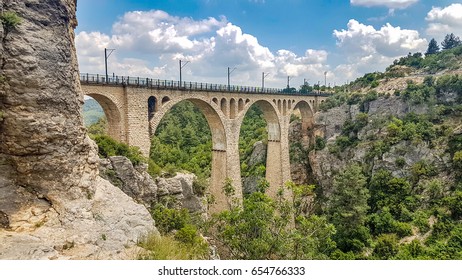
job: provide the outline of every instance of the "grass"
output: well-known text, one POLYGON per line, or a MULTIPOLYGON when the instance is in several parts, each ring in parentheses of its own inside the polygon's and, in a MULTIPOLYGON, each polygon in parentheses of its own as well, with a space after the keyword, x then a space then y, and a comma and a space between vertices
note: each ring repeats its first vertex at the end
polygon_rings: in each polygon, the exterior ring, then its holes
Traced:
POLYGON ((198 254, 194 247, 176 240, 170 236, 161 236, 157 234, 151 233, 146 237, 141 240, 137 245, 144 249, 144 250, 138 254, 137 259, 142 260, 190 260, 207 259, 203 254, 198 254))

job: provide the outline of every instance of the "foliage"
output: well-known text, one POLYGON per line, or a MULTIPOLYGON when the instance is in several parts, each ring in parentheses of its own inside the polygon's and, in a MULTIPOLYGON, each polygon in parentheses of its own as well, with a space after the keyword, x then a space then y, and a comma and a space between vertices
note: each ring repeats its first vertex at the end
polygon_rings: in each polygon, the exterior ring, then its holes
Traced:
POLYGON ((157 166, 168 173, 183 170, 191 172, 202 178, 210 178, 212 150, 211 132, 206 119, 202 113, 190 101, 184 101, 175 105, 164 117, 160 123, 151 142, 151 148, 150 157, 157 166))
POLYGON ((379 259, 386 260, 393 259, 398 252, 398 250, 399 246, 397 237, 393 234, 387 234, 383 235, 380 235, 377 239, 376 244, 374 248, 373 255, 379 259))
POLYGON ((434 38, 432 38, 428 45, 428 46, 427 50, 425 54, 426 56, 438 53, 440 50, 440 49, 437 42, 434 38))
POLYGON ((371 207, 371 212, 383 211, 385 206, 390 212, 395 220, 405 220, 408 210, 413 210, 415 206, 415 199, 411 192, 411 185, 406 179, 393 177, 389 171, 385 170, 380 170, 374 174, 369 185, 370 194, 371 194, 369 202, 371 207))
POLYGON ((369 228, 371 233, 375 236, 382 234, 388 234, 392 233, 397 235, 400 237, 404 237, 412 234, 412 230, 410 225, 404 222, 401 222, 395 219, 391 213, 389 207, 384 207, 376 212, 372 214, 368 215, 367 224, 369 228))
MULTIPOLYGON (((324 259, 328 257, 327 253, 335 249, 335 244, 331 238, 335 231, 334 227, 328 223, 325 218, 313 215, 307 217, 303 215, 297 215, 295 219, 295 228, 291 227, 290 223, 294 208, 294 201, 300 207, 300 197, 311 193, 313 187, 301 187, 296 190, 296 198, 291 202, 284 198, 284 192, 288 189, 281 189, 276 199, 269 198, 263 191, 269 186, 263 181, 255 192, 244 198, 243 206, 234 206, 229 210, 224 211, 215 217, 212 232, 220 242, 226 248, 231 258, 236 259, 324 259)), ((288 188, 292 189, 297 188, 293 184, 288 188)))
POLYGON ((409 113, 402 118, 391 117, 387 126, 386 127, 387 134, 386 139, 386 144, 395 144, 399 142, 404 140, 409 141, 418 141, 416 142, 425 141, 431 143, 436 137, 436 130, 434 125, 429 119, 429 115, 418 115, 414 113, 409 113))
POLYGON ((367 212, 369 208, 367 201, 370 195, 366 185, 366 177, 363 175, 361 167, 357 165, 351 165, 345 170, 337 175, 334 180, 333 187, 333 191, 328 202, 327 212, 329 217, 329 221, 334 225, 337 231, 334 237, 339 249, 345 252, 351 251, 358 252, 365 248, 369 241, 370 235, 368 230, 365 226, 367 212))
POLYGON ((87 127, 87 131, 89 134, 94 136, 99 135, 105 135, 107 131, 107 120, 105 116, 99 118, 96 122, 87 127))
POLYGON ((106 135, 93 135, 92 138, 98 146, 98 152, 101 157, 106 158, 112 156, 124 156, 128 158, 134 165, 138 165, 147 161, 142 155, 137 147, 131 147, 123 143, 117 141, 106 135))
POLYGON ((151 211, 151 215, 156 222, 156 227, 162 234, 166 234, 174 230, 178 230, 182 228, 191 223, 191 218, 187 210, 185 209, 180 210, 169 208, 159 203, 154 206, 151 211))
POLYGON ((351 120, 349 119, 345 121, 342 131, 342 135, 337 137, 335 143, 340 149, 340 151, 344 151, 348 147, 355 145, 358 141, 357 135, 361 129, 365 127, 368 123, 368 115, 365 113, 360 113, 356 115, 355 120, 351 120))
POLYGON ((137 259, 146 260, 188 260, 207 259, 206 250, 207 248, 179 241, 171 236, 161 236, 154 234, 150 234, 139 241, 137 245, 146 250, 141 252, 137 255, 137 259))
MULTIPOLYGON (((189 213, 186 209, 177 209, 169 208, 160 203, 153 206, 151 210, 151 214, 156 223, 156 226, 160 233, 166 236, 173 236, 175 240, 179 242, 178 244, 173 243, 176 247, 187 248, 192 251, 188 257, 188 259, 193 258, 205 258, 208 250, 208 246, 204 239, 200 235, 199 231, 196 225, 194 225, 193 220, 189 213)), ((157 250, 155 248, 151 248, 152 254, 157 250)))
POLYGON ((438 79, 435 87, 436 89, 436 93, 437 95, 441 95, 447 93, 456 93, 458 97, 458 102, 462 101, 462 78, 458 75, 444 75, 438 79))
POLYGON ((452 219, 461 219, 462 217, 462 191, 457 190, 459 191, 456 191, 450 196, 444 199, 450 211, 452 219))
POLYGON ((421 103, 434 101, 436 93, 436 91, 432 84, 432 82, 428 80, 426 76, 427 81, 422 84, 418 85, 412 82, 408 82, 407 87, 402 94, 403 99, 412 101, 415 104, 421 104, 421 103))
POLYGON ((315 140, 315 144, 314 149, 317 150, 322 150, 324 149, 326 145, 326 141, 323 137, 317 136, 316 136, 315 140))
POLYGON ((193 182, 192 188, 195 195, 204 196, 205 194, 205 192, 208 186, 208 183, 206 179, 202 178, 198 178, 196 177, 193 182))
POLYGON ((347 101, 347 94, 344 92, 340 92, 328 97, 325 101, 319 105, 319 109, 323 111, 327 111, 329 109, 337 107, 343 104, 347 101))
POLYGON ((403 76, 409 73, 411 69, 420 69, 430 74, 447 69, 456 69, 459 65, 460 57, 462 53, 462 46, 458 45, 448 49, 444 49, 443 51, 434 53, 423 58, 421 53, 417 53, 413 54, 409 53, 408 56, 395 60, 393 64, 389 67, 387 69, 385 76, 390 77, 402 75, 403 76))
POLYGON ((22 20, 15 12, 9 11, 5 11, 7 12, 3 12, 0 16, 0 20, 2 24, 5 31, 5 37, 7 36, 9 32, 16 28, 20 23, 21 25, 22 20))
POLYGON ((454 48, 460 46, 462 43, 459 37, 455 36, 452 32, 451 34, 447 34, 441 44, 443 49, 446 50, 454 48))

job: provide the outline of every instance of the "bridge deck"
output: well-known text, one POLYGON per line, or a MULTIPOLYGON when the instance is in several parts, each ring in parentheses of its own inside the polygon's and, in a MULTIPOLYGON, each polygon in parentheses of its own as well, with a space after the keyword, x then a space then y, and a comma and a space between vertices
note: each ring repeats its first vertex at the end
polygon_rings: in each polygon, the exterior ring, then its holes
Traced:
POLYGON ((109 76, 107 80, 105 75, 82 73, 80 75, 80 82, 83 84, 105 84, 119 86, 124 86, 143 87, 148 88, 169 90, 202 91, 241 93, 256 93, 260 94, 262 93, 280 95, 303 96, 317 96, 328 97, 333 93, 323 92, 313 92, 291 91, 286 89, 254 87, 246 86, 216 84, 193 82, 182 82, 171 80, 166 80, 145 78, 125 76, 109 76))

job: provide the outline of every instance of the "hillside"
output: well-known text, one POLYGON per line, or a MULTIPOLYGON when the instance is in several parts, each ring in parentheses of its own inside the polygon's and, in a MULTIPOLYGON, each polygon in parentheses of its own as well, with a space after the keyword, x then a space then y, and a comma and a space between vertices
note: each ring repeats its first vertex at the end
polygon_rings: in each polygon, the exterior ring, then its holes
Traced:
POLYGON ((316 124, 321 125, 326 145, 323 149, 313 150, 309 155, 312 174, 318 182, 317 194, 321 204, 320 212, 327 215, 338 231, 334 239, 340 251, 336 256, 341 258, 418 259, 460 259, 461 238, 462 174, 462 78, 460 74, 462 47, 453 49, 423 58, 419 55, 410 55, 399 60, 389 67, 385 73, 370 73, 350 84, 350 90, 339 91, 322 106, 322 111, 316 115, 316 124))
POLYGON ((396 60, 383 72, 368 73, 352 82, 348 85, 344 87, 340 87, 336 90, 365 93, 371 90, 387 94, 392 94, 396 91, 404 90, 407 86, 408 80, 418 84, 423 82, 425 76, 439 77, 445 75, 458 75, 462 74, 462 45, 451 49, 446 50, 430 55, 424 56, 420 53, 409 54, 406 56, 396 60))

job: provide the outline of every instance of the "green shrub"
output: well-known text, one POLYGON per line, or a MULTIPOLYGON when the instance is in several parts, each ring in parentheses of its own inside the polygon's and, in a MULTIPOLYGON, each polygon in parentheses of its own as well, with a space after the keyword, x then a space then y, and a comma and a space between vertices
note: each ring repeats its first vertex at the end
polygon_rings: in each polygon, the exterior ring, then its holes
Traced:
POLYGON ((446 198, 445 199, 445 203, 448 207, 451 213, 451 216, 455 219, 461 219, 462 217, 462 191, 455 191, 452 195, 446 198))
POLYGON ((340 151, 344 151, 347 147, 351 146, 354 142, 347 136, 345 136, 341 135, 336 138, 336 144, 340 149, 340 151))
POLYGON ((411 225, 404 222, 397 221, 393 216, 388 207, 384 207, 379 211, 368 216, 368 220, 367 223, 370 229, 372 234, 376 236, 383 234, 390 234, 392 233, 398 235, 399 237, 403 237, 408 236, 412 234, 412 230, 411 225))
POLYGON ((204 239, 200 235, 197 227, 191 224, 187 224, 175 233, 175 239, 191 247, 191 248, 195 255, 203 257, 201 258, 206 258, 208 253, 208 245, 204 239))
POLYGON ((98 146, 98 152, 101 157, 106 158, 112 156, 124 156, 128 158, 134 165, 138 165, 147 161, 147 159, 143 157, 141 153, 137 147, 131 147, 126 144, 117 141, 106 135, 97 135, 92 137, 98 146))
POLYGON ((5 31, 5 37, 7 36, 9 32, 16 28, 22 21, 22 20, 15 12, 9 11, 5 11, 7 12, 3 12, 0 16, 0 20, 2 23, 3 27, 5 31))
POLYGON ((404 260, 421 259, 427 259, 431 257, 426 257, 425 247, 424 247, 418 239, 413 239, 410 243, 401 245, 399 248, 399 253, 397 254, 396 259, 404 260))
POLYGON ((395 234, 386 234, 384 235, 380 235, 377 240, 376 244, 374 248, 373 255, 378 258, 384 260, 388 260, 394 258, 398 252, 399 245, 398 244, 398 240, 395 234))
POLYGON ((427 162, 423 160, 416 162, 411 168, 411 175, 412 181, 414 185, 418 183, 420 179, 424 178, 425 177, 431 177, 436 175, 437 173, 436 168, 434 165, 427 162))
POLYGON ((179 230, 186 225, 191 223, 191 217, 186 209, 182 209, 180 210, 168 208, 160 204, 156 204, 151 211, 151 215, 156 223, 157 228, 161 233, 166 234, 174 230, 179 230))
POLYGON ((429 214, 423 211, 418 211, 414 213, 413 218, 413 224, 418 227, 421 234, 423 234, 430 230, 430 227, 428 219, 429 219, 429 214))
POLYGON ((402 157, 398 157, 397 159, 396 157, 395 163, 397 167, 402 168, 406 165, 406 162, 404 158, 402 157))
POLYGON ((317 136, 316 135, 314 149, 317 150, 323 150, 326 146, 326 141, 323 137, 317 136))
POLYGON ((453 160, 453 164, 455 168, 456 168, 460 175, 461 172, 462 174, 462 150, 460 151, 456 151, 458 152, 454 153, 453 160))
POLYGON ((91 125, 87 127, 87 132, 92 136, 101 135, 105 135, 107 130, 107 121, 106 117, 101 117, 103 118, 99 118, 97 122, 92 124, 91 125))
POLYGON ((196 177, 193 182, 192 188, 195 195, 204 196, 207 189, 208 184, 206 179, 201 177, 196 177))
POLYGON ((149 159, 148 162, 148 173, 151 177, 155 178, 160 176, 162 172, 162 169, 151 159, 149 159))

